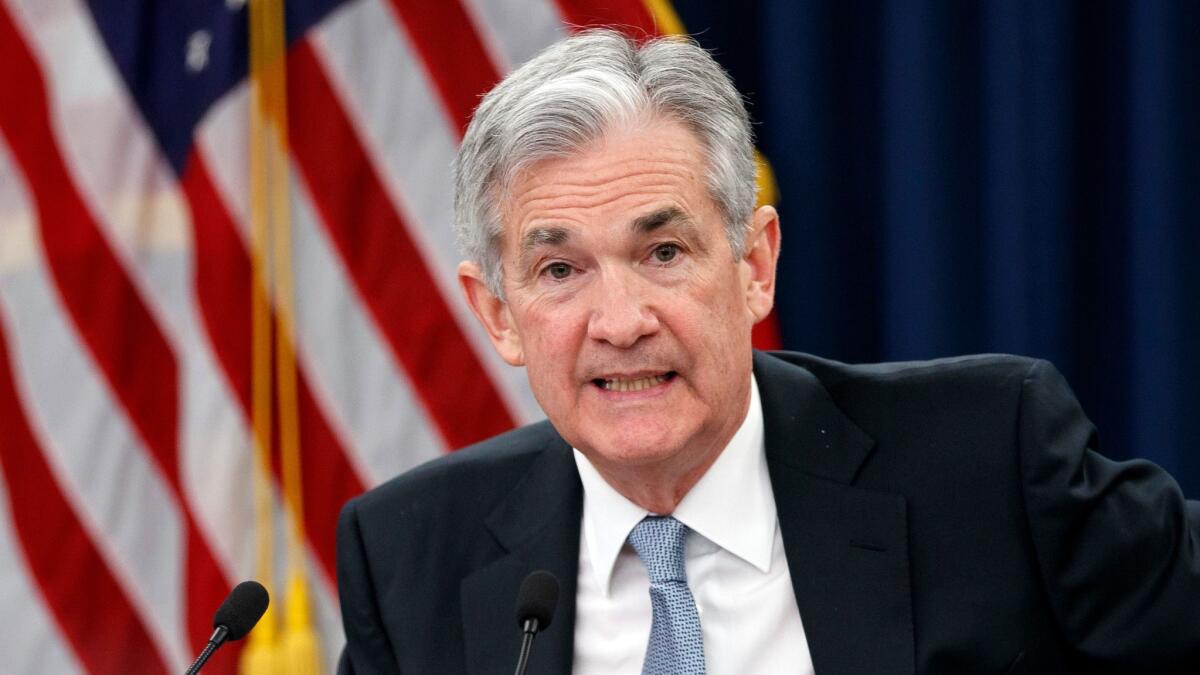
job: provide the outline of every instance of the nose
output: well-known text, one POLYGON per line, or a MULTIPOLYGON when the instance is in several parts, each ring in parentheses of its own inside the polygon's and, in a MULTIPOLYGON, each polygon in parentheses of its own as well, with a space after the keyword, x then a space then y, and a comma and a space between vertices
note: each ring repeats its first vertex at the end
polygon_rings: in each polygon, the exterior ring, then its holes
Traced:
POLYGON ((593 305, 588 324, 588 335, 591 339, 606 342, 617 348, 630 348, 641 338, 657 333, 659 329, 659 321, 650 304, 652 289, 631 272, 625 273, 613 271, 603 275, 601 281, 591 289, 593 305))

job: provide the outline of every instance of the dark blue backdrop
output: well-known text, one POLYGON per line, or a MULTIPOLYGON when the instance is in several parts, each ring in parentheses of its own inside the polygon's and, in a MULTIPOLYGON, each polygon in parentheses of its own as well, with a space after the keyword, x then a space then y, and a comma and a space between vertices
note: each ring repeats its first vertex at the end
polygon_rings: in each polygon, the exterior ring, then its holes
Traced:
POLYGON ((1148 457, 1171 470, 1191 497, 1200 496, 1200 152, 1200 2, 883 2, 767 0, 676 0, 684 25, 727 66, 751 102, 760 146, 776 170, 784 228, 778 307, 785 346, 850 361, 909 359, 986 351, 1012 352, 1047 358, 1064 371, 1101 432, 1102 450, 1111 457, 1148 457))

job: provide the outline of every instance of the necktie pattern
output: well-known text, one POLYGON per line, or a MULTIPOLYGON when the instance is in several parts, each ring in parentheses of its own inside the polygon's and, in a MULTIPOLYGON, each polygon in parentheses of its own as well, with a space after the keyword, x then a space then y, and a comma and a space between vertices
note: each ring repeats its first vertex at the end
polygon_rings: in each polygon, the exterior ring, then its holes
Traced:
POLYGON ((652 516, 644 519, 634 527, 628 539, 647 569, 650 580, 650 593, 652 605, 652 625, 642 675, 703 675, 705 671, 703 639, 699 617, 693 596, 688 586, 684 557, 684 545, 689 528, 674 518, 652 516))

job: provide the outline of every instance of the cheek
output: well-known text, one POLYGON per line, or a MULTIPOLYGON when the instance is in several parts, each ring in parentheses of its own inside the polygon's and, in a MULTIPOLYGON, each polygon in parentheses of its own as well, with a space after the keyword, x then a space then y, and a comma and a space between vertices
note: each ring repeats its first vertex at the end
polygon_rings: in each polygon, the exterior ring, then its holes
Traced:
POLYGON ((746 297, 737 283, 737 276, 731 272, 710 281, 698 298, 701 305, 701 319, 712 334, 712 339, 728 342, 738 340, 743 332, 748 332, 752 323, 748 313, 746 297))
POLYGON ((705 349, 706 375, 722 383, 726 382, 741 370, 741 361, 748 358, 751 350, 752 317, 747 310, 744 297, 734 285, 722 286, 722 291, 712 293, 706 306, 701 329, 703 333, 702 338, 705 349))
POLYGON ((578 350, 580 331, 568 318, 559 313, 532 312, 523 317, 522 340, 525 346, 527 368, 531 377, 541 382, 546 382, 570 377, 575 364, 578 350))

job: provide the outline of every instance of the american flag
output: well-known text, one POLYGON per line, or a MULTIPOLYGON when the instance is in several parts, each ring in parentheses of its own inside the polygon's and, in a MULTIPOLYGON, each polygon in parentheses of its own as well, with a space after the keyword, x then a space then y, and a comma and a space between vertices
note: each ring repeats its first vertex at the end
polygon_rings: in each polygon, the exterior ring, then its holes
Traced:
MULTIPOLYGON (((151 673, 183 670, 209 637, 213 611, 236 581, 260 574, 264 532, 255 528, 252 344, 252 191, 248 16, 245 0, 0 0, 0 616, 0 673, 151 673)), ((614 23, 642 35, 674 29, 667 3, 654 0, 296 0, 286 3, 287 179, 295 305, 286 329, 294 346, 302 490, 302 559, 323 670, 332 671, 342 640, 335 585, 334 540, 336 515, 343 501, 411 466, 542 415, 521 371, 504 366, 458 296, 452 226, 451 159, 479 96, 510 69, 579 26, 614 23)), ((276 457, 271 490, 273 580, 285 580, 286 501, 276 457)), ((204 672, 235 672, 237 649, 227 648, 204 672)), ((274 583, 271 598, 283 617, 289 600, 282 583, 274 583)))

